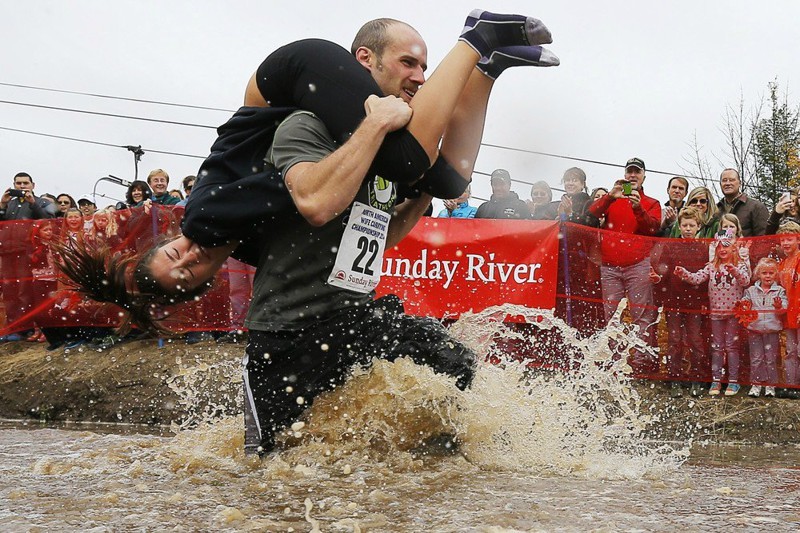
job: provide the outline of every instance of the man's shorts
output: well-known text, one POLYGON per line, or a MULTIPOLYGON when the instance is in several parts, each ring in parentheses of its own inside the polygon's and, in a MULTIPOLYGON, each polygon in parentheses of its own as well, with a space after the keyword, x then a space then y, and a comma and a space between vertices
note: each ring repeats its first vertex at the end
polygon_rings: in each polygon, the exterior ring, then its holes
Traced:
POLYGON ((361 306, 341 311, 304 329, 272 332, 251 330, 244 360, 245 418, 245 453, 267 453, 273 448, 275 432, 289 425, 308 407, 319 393, 330 390, 344 382, 354 365, 366 365, 375 357, 391 361, 399 357, 407 356, 417 363, 430 366, 434 371, 455 377, 457 386, 463 390, 472 382, 476 360, 475 353, 450 337, 442 325, 434 319, 409 316, 404 313, 401 301, 393 294, 361 306), (298 403, 298 396, 303 398, 302 404, 298 403))

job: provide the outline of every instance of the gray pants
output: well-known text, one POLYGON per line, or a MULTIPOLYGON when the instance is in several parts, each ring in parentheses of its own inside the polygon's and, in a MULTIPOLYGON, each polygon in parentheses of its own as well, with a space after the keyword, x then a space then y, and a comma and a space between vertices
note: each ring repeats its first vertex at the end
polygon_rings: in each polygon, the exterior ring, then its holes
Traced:
POLYGON ((649 257, 638 263, 624 267, 601 265, 601 281, 606 323, 611 319, 621 299, 627 295, 630 305, 630 311, 633 321, 639 328, 639 337, 652 345, 652 340, 656 315, 652 291, 652 284, 649 278, 651 265, 649 257))
POLYGON ((740 357, 739 342, 739 324, 734 316, 711 319, 711 349, 712 371, 713 381, 720 381, 724 379, 735 383, 738 379, 740 357), (727 362, 727 376, 724 370, 727 362))
POLYGON ((768 333, 762 333, 749 331, 748 336, 751 364, 751 380, 754 384, 775 386, 779 380, 778 376, 777 363, 780 351, 780 337, 778 332, 768 333))

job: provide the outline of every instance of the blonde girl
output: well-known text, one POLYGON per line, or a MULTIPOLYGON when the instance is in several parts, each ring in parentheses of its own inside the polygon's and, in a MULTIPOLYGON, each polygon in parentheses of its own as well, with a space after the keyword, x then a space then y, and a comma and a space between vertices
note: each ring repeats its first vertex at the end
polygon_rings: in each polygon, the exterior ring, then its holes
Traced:
POLYGON ((738 341, 739 325, 733 311, 736 304, 742 297, 743 292, 750 280, 750 268, 748 263, 739 256, 736 249, 736 243, 733 230, 729 229, 724 233, 718 234, 715 241, 713 260, 707 263, 699 272, 691 273, 681 266, 676 266, 674 272, 679 278, 694 285, 699 285, 708 281, 710 307, 712 376, 713 382, 709 391, 709 395, 719 395, 721 391, 721 382, 724 378, 729 383, 725 391, 726 396, 735 395, 740 389, 738 383, 740 351, 738 341))

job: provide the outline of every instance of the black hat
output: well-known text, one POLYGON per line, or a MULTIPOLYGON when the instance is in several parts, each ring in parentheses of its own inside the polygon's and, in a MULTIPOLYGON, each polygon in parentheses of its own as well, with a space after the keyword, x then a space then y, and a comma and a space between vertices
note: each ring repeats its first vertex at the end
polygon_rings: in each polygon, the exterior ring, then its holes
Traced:
POLYGON ((637 167, 638 168, 644 171, 646 169, 645 164, 643 160, 637 157, 636 157, 629 159, 626 163, 625 167, 626 169, 631 166, 637 167))
POLYGON ((510 174, 507 170, 503 169, 497 169, 492 172, 490 180, 499 180, 511 183, 511 178, 510 174))

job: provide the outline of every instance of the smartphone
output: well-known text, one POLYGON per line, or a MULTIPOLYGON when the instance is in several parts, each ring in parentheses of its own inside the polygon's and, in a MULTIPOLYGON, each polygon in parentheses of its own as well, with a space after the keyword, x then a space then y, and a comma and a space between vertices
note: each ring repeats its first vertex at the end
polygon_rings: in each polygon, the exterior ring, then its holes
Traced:
POLYGON ((624 195, 628 196, 632 194, 632 184, 629 182, 623 182, 622 186, 623 192, 624 195))
POLYGON ((14 197, 21 198, 25 196, 25 192, 24 190, 14 189, 9 189, 8 192, 9 196, 14 197))
POLYGON ((790 200, 791 196, 791 192, 788 191, 783 193, 780 199, 780 202, 782 202, 790 200))

